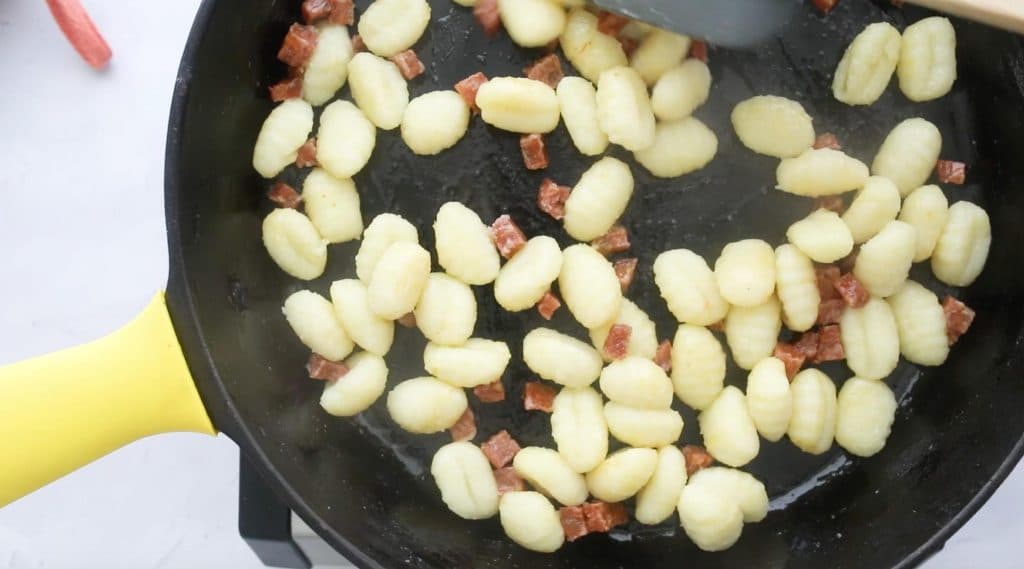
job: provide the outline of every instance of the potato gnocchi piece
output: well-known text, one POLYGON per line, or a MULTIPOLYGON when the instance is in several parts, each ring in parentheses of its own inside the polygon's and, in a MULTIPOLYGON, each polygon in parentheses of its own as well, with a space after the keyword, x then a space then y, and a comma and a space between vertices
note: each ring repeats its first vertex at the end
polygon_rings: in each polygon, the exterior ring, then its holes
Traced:
POLYGON ((424 351, 424 369, 433 376, 455 387, 470 388, 491 383, 500 380, 511 359, 511 353, 505 342, 476 338, 472 338, 458 346, 446 346, 433 343, 428 343, 424 351))
POLYGON ((678 511, 682 527, 689 538, 702 550, 712 552, 722 551, 737 543, 743 528, 743 514, 734 497, 723 495, 706 486, 698 486, 687 484, 682 491, 678 505, 678 511))
POLYGON ((921 365, 934 366, 941 365, 947 358, 949 351, 949 345, 946 329, 947 324, 945 312, 936 295, 915 281, 907 280, 899 290, 887 299, 896 321, 899 338, 900 353, 910 362, 921 365))
POLYGON ((845 308, 840 321, 841 336, 847 364, 853 372, 862 378, 880 380, 889 375, 898 365, 900 350, 900 340, 896 321, 892 311, 886 302, 878 298, 872 298, 863 308, 845 308))
POLYGON ((739 103, 732 111, 731 122, 741 142, 748 148, 760 154, 781 158, 789 158, 798 156, 813 146, 815 139, 815 134, 812 119, 799 102, 778 96, 756 96, 739 103))
POLYGON ((523 343, 523 358, 528 368, 543 378, 567 387, 586 387, 593 383, 602 373, 603 360, 596 350, 582 341, 548 328, 537 328, 526 334, 523 343))
POLYGON ((320 27, 315 48, 302 76, 302 97, 312 105, 317 106, 322 105, 332 98, 345 83, 348 75, 348 65, 353 55, 352 44, 346 27, 341 25, 326 25, 320 27))
POLYGON ((604 153, 609 144, 607 135, 601 130, 599 122, 596 95, 596 89, 590 81, 580 77, 566 77, 559 82, 556 90, 556 94, 559 100, 561 116, 564 123, 576 148, 583 154, 589 156, 598 156, 604 153))
POLYGON ((819 311, 821 298, 814 266, 810 258, 794 245, 785 244, 775 249, 776 273, 776 291, 781 304, 783 321, 789 329, 800 332, 808 330, 815 325, 819 311))
POLYGON ((899 31, 889 23, 881 22, 868 25, 861 33, 857 35, 845 52, 836 70, 832 86, 835 99, 850 105, 871 105, 879 99, 887 87, 900 59, 901 43, 901 36, 899 31))
POLYGON ((341 361, 352 352, 354 345, 335 315, 334 308, 330 301, 314 292, 302 290, 292 294, 285 300, 282 311, 287 321, 301 342, 314 352, 331 361, 341 361))
POLYGON ((657 525, 670 517, 678 505, 679 498, 687 481, 686 465, 683 453, 675 446, 670 444, 658 449, 658 460, 654 473, 646 485, 638 492, 636 500, 635 518, 642 523, 650 525, 657 525))
POLYGON ((465 519, 475 520, 489 518, 498 513, 499 496, 497 485, 488 460, 480 448, 469 442, 451 442, 441 447, 434 455, 431 464, 431 473, 441 493, 442 499, 452 512, 465 519))
POLYGON ((416 155, 435 155, 452 147, 461 140, 468 130, 470 115, 470 111, 464 99, 455 91, 443 90, 423 94, 410 101, 401 120, 401 135, 403 140, 416 155))
POLYGON ((412 311, 416 306, 426 286, 430 273, 431 262, 429 253, 417 244, 399 241, 386 250, 375 267, 368 288, 368 299, 371 310, 380 317, 395 320, 412 311))
POLYGON ((942 135, 934 124, 922 118, 911 118, 900 123, 888 134, 875 157, 871 169, 874 175, 883 176, 894 182, 904 197, 925 183, 935 168, 942 145, 942 135))
POLYGON ((573 238, 584 242, 596 239, 607 233, 624 212, 632 195, 634 188, 634 179, 628 165, 617 159, 610 157, 605 157, 594 163, 583 174, 566 201, 564 223, 565 229, 573 238))
POLYGON ((653 475, 658 463, 658 452, 653 449, 643 448, 625 448, 614 453, 593 470, 586 474, 586 480, 590 493, 598 499, 611 503, 621 502, 635 495, 646 485, 653 475))
POLYGON ((719 290, 724 300, 735 306, 750 307, 761 305, 769 299, 774 292, 776 279, 774 251, 768 243, 755 239, 748 239, 727 244, 716 261, 714 271, 719 290))
POLYGON ((849 230, 855 244, 863 243, 881 231, 887 223, 896 219, 901 207, 901 195, 899 190, 893 182, 887 178, 879 176, 873 176, 868 179, 847 210, 842 215, 842 220, 849 230))
POLYGON ((808 453, 818 455, 827 451, 832 445, 836 424, 837 406, 835 385, 829 377, 820 371, 812 368, 803 370, 797 374, 790 386, 792 397, 792 415, 787 434, 795 446, 808 453))
POLYGON ((750 415, 745 395, 735 386, 726 386, 710 406, 698 414, 698 421, 707 451, 718 461, 731 466, 737 467, 745 465, 756 457, 760 449, 760 440, 754 423, 750 415))
POLYGON ((718 141, 715 133, 699 120, 693 117, 688 117, 672 122, 662 122, 656 125, 654 141, 650 147, 634 153, 635 159, 655 176, 663 178, 673 178, 701 169, 713 160, 718 151, 718 141))
POLYGON ((507 536, 517 544, 529 550, 550 554, 560 548, 564 542, 564 534, 559 515, 548 499, 538 492, 517 492, 507 492, 501 496, 499 507, 500 522, 507 536))
POLYGON ((750 416, 759 434, 768 441, 777 442, 786 434, 792 413, 792 400, 789 381, 784 363, 775 357, 770 357, 762 360, 752 368, 747 380, 746 398, 750 416))
POLYGON ((349 370, 341 380, 328 382, 325 386, 320 399, 320 405, 329 414, 340 417, 350 417, 364 411, 377 401, 386 388, 388 369, 383 357, 367 352, 362 352, 348 358, 345 362, 349 370))
POLYGON ((943 96, 950 92, 957 78, 956 41, 955 31, 950 21, 943 17, 930 17, 919 21, 907 27, 904 32, 897 73, 901 90, 910 99, 917 102, 932 100, 943 96))
POLYGON ((852 454, 861 457, 869 457, 879 452, 884 446, 891 431, 891 427, 894 421, 897 402, 891 389, 883 382, 853 377, 845 382, 838 395, 837 410, 837 421, 835 439, 840 446, 852 454))
POLYGON ((753 307, 733 306, 725 319, 725 329, 726 339, 737 365, 743 369, 750 369, 765 357, 771 356, 777 343, 782 324, 781 317, 781 305, 773 295, 763 304, 753 307))
POLYGON ((370 310, 366 285, 356 279, 345 279, 333 282, 329 291, 336 315, 348 335, 355 343, 368 352, 381 356, 387 355, 393 342, 394 332, 394 322, 380 317, 370 310))
POLYGON ((468 285, 444 273, 430 273, 414 312, 417 327, 430 342, 441 345, 456 346, 464 344, 472 335, 477 316, 477 305, 475 295, 468 285))
POLYGON ((862 162, 839 151, 828 148, 809 149, 797 157, 783 159, 776 171, 778 190, 802 196, 815 197, 841 194, 862 187, 869 176, 868 167, 862 162))
POLYGON ((490 283, 496 279, 500 269, 500 259, 488 228, 476 213, 461 203, 453 201, 445 203, 439 210, 433 225, 438 262, 448 274, 470 285, 482 285, 490 283))
POLYGON ((822 208, 813 212, 803 219, 796 222, 789 227, 786 234, 788 240, 811 259, 819 263, 831 263, 849 255, 853 248, 854 240, 848 227, 836 212, 822 208))
POLYGON ((387 408, 390 416, 398 425, 408 432, 420 434, 429 434, 442 431, 454 425, 466 410, 468 402, 464 391, 432 377, 419 377, 401 382, 388 393, 387 408))
POLYGON ((672 365, 671 377, 676 395, 684 404, 699 410, 707 408, 716 399, 723 388, 726 371, 726 355, 717 338, 706 328, 689 324, 682 324, 678 328, 673 341, 671 356, 672 365))
POLYGON ((375 268, 385 251, 397 242, 403 242, 418 244, 418 234, 416 228, 409 222, 399 215, 388 213, 378 215, 374 218, 364 232, 363 239, 355 258, 357 276, 365 285, 369 283, 375 268))
POLYGON ((326 267, 327 255, 327 243, 310 220, 300 212, 287 208, 277 208, 264 219, 262 226, 262 237, 264 245, 273 261, 283 270, 291 276, 304 280, 311 280, 320 276, 326 267))
POLYGON ((940 235, 948 220, 949 208, 948 201, 941 189, 935 185, 925 185, 911 192, 903 202, 899 215, 899 220, 909 224, 916 230, 916 249, 913 262, 921 262, 928 259, 932 256, 940 235))
POLYGON ((744 522, 753 523, 762 521, 767 515, 769 503, 765 485, 749 473, 731 468, 719 467, 709 467, 696 472, 690 479, 689 484, 706 489, 721 496, 733 496, 743 515, 744 522))
POLYGON ((940 235, 931 259, 932 270, 940 281, 950 285, 963 287, 972 284, 984 268, 989 253, 992 237, 990 220, 986 211, 973 203, 961 201, 954 204, 949 208, 948 220, 940 235))
POLYGON ((495 299, 502 308, 511 312, 522 311, 533 307, 545 294, 560 274, 563 262, 562 252, 558 244, 552 237, 538 236, 533 238, 502 267, 494 283, 495 299))
POLYGON ((598 82, 602 73, 607 70, 628 65, 628 61, 620 42, 615 38, 600 32, 598 28, 598 17, 584 9, 573 9, 569 15, 564 32, 560 38, 560 44, 566 57, 575 69, 584 77, 594 83, 598 82))
POLYGON ((409 104, 409 94, 406 81, 395 63, 367 52, 362 52, 355 55, 349 64, 349 80, 352 96, 356 104, 370 122, 384 130, 392 130, 402 123, 403 115, 409 104))
POLYGON ((369 160, 376 143, 376 127, 367 118, 360 109, 348 101, 338 100, 325 107, 321 115, 319 123, 316 159, 321 166, 337 178, 350 178, 363 169, 369 160))
POLYGON ((525 447, 517 453, 513 461, 513 466, 517 474, 538 491, 560 503, 567 506, 579 505, 586 501, 588 492, 584 477, 571 468, 567 461, 556 450, 539 447, 525 447))
POLYGON ((702 257, 687 249, 677 249, 664 252, 658 255, 653 266, 655 281, 670 310, 679 322, 706 326, 721 321, 727 313, 729 305, 721 296, 714 273, 702 257))
POLYGON ((559 289, 567 308, 582 325, 588 329, 603 326, 615 319, 619 312, 622 302, 621 286, 611 263, 591 246, 586 244, 576 244, 565 249, 562 254, 562 266, 558 277, 559 289))
POLYGON ((690 37, 655 28, 646 34, 630 57, 630 66, 637 71, 647 85, 652 86, 667 72, 680 64, 689 52, 691 41, 690 37))
POLYGON ((636 408, 611 401, 605 404, 604 412, 606 421, 610 434, 618 440, 632 447, 645 448, 657 448, 675 443, 681 435, 684 425, 683 420, 679 413, 671 409, 661 409, 657 410, 636 408))
POLYGON ((263 177, 269 179, 275 177, 288 166, 295 162, 299 148, 307 141, 313 128, 313 108, 308 102, 297 99, 291 99, 283 102, 273 109, 265 120, 257 137, 253 153, 253 167, 263 177))
POLYGON ((564 8, 552 0, 497 0, 500 16, 504 26, 509 35, 516 44, 523 47, 539 47, 544 46, 559 38, 565 29, 567 17, 564 8))
POLYGON ((428 26, 432 10, 426 0, 376 0, 359 16, 358 31, 366 46, 373 53, 381 57, 390 57, 412 47, 420 38, 428 26))
POLYGON ((603 411, 603 402, 600 394, 590 387, 574 388, 562 388, 554 400, 551 421, 552 435, 559 452, 574 471, 581 473, 589 472, 603 462, 607 455, 608 447, 608 430, 603 411))
POLYGON ((601 73, 597 85, 597 94, 598 118, 601 129, 607 134, 610 142, 617 144, 631 151, 639 151, 649 148, 654 144, 656 136, 656 123, 646 85, 641 77, 634 69, 627 67, 616 67, 601 73))
POLYGON ((855 276, 873 296, 885 298, 895 292, 908 277, 916 250, 916 232, 912 226, 901 221, 891 221, 876 235, 863 244, 860 249, 853 270, 855 276))
POLYGON ((616 324, 623 324, 629 326, 631 330, 627 351, 627 355, 649 359, 653 359, 656 353, 658 345, 657 332, 653 320, 641 309, 629 299, 623 298, 621 307, 618 316, 607 324, 589 330, 591 341, 594 346, 602 355, 607 362, 612 361, 612 357, 603 351, 605 342, 612 326, 616 324))
POLYGON ((306 213, 321 236, 330 243, 340 243, 359 239, 363 229, 359 195, 352 180, 337 178, 321 168, 315 168, 305 178, 302 188, 302 195, 306 213))
POLYGON ((543 82, 521 77, 497 77, 483 84, 477 92, 476 103, 481 111, 481 117, 486 123, 503 130, 522 134, 547 133, 555 129, 559 123, 560 111, 558 98, 554 90, 543 82))
POLYGON ((654 86, 651 96, 652 109, 657 119, 664 121, 675 121, 688 117, 709 99, 712 77, 708 66, 698 59, 688 59, 681 64, 663 73, 654 86))
POLYGON ((673 395, 672 385, 664 370, 650 359, 628 356, 608 365, 600 373, 599 385, 602 393, 612 401, 625 405, 642 409, 669 409, 673 395))

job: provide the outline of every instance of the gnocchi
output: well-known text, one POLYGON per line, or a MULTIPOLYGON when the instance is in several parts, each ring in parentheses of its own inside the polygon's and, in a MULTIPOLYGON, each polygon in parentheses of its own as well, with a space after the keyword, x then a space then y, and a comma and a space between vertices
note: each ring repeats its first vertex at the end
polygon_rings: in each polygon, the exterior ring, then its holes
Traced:
POLYGON ((556 90, 562 119, 576 148, 583 154, 589 156, 598 156, 604 153, 609 144, 607 135, 601 130, 598 118, 596 94, 596 88, 586 79, 579 77, 565 77, 559 83, 556 90))
POLYGON ((688 59, 681 64, 667 71, 659 78, 652 91, 651 98, 652 109, 657 119, 664 121, 675 121, 688 117, 709 99, 712 77, 708 66, 698 59, 688 59))
POLYGON ((611 401, 605 404, 604 410, 605 418, 610 434, 618 440, 632 447, 641 447, 656 448, 666 445, 671 445, 679 439, 684 426, 683 420, 679 413, 671 409, 639 409, 611 401))
POLYGON ((930 176, 936 165, 942 145, 942 135, 934 124, 922 118, 911 118, 899 123, 887 136, 874 159, 871 170, 874 175, 886 177, 896 184, 902 196, 906 196, 913 190, 923 185, 930 176))
POLYGON ((371 310, 380 317, 395 320, 412 311, 416 306, 426 286, 430 273, 431 262, 429 253, 417 244, 399 241, 386 250, 375 267, 368 288, 368 299, 371 310))
POLYGON ((627 67, 617 67, 602 72, 598 81, 596 98, 598 110, 598 118, 601 129, 607 134, 609 141, 634 152, 649 148, 654 144, 656 137, 656 124, 647 88, 642 78, 634 69, 627 67))
POLYGON ((820 371, 812 368, 801 371, 794 378, 790 386, 792 398, 792 414, 787 433, 794 445, 806 452, 817 455, 826 452, 832 445, 835 432, 837 410, 836 392, 835 385, 829 377, 820 371))
POLYGON ((480 109, 482 118, 486 123, 503 130, 522 134, 547 133, 555 129, 559 123, 560 113, 559 101, 554 89, 542 82, 526 78, 508 77, 497 77, 481 85, 477 93, 476 104, 480 109))
POLYGON ((608 447, 608 429, 603 412, 601 395, 591 387, 573 388, 562 388, 554 400, 551 421, 552 435, 559 452, 574 471, 581 473, 589 472, 603 462, 607 455, 608 447))
POLYGON ((815 197, 842 194, 862 187, 869 176, 868 167, 862 162, 839 151, 828 148, 808 150, 796 157, 783 159, 779 165, 776 172, 778 190, 807 197, 815 197))
POLYGON ((562 254, 562 266, 558 277, 559 289, 567 308, 580 323, 588 329, 603 326, 615 319, 619 312, 622 302, 621 286, 611 263, 591 246, 584 244, 576 244, 565 249, 562 254))
POLYGON ((762 521, 767 515, 769 503, 765 485, 750 474, 736 469, 714 466, 695 472, 688 484, 707 489, 713 493, 723 496, 729 496, 734 498, 742 513, 745 522, 754 523, 762 521))
POLYGON ((945 313, 936 295, 915 281, 907 280, 898 291, 887 299, 895 319, 898 331, 900 352, 910 362, 921 365, 934 366, 942 364, 947 358, 949 351, 949 344, 946 330, 947 324, 945 313))
POLYGON ((598 28, 598 17, 584 9, 578 8, 570 11, 565 29, 560 39, 560 44, 566 57, 575 69, 585 78, 596 83, 604 71, 618 67, 626 66, 628 62, 626 55, 620 42, 615 38, 600 32, 598 28))
POLYGON ((305 178, 302 188, 302 197, 305 204, 305 212, 321 236, 329 243, 340 243, 359 239, 363 229, 359 195, 352 180, 336 178, 322 168, 315 168, 305 178))
POLYGON ((484 385, 500 380, 511 359, 511 354, 507 344, 503 342, 472 337, 460 346, 445 346, 429 342, 424 351, 424 369, 433 376, 455 387, 468 388, 484 385))
POLYGON ((844 311, 840 321, 841 338, 847 364, 853 372, 862 378, 880 380, 889 375, 898 365, 900 350, 900 341, 896 319, 888 303, 878 298, 873 298, 862 308, 847 307, 844 311))
POLYGON ((726 339, 737 365, 743 369, 750 369, 764 358, 772 355, 781 329, 781 305, 774 295, 766 303, 753 307, 733 306, 725 319, 725 331, 726 339))
POLYGON ((863 243, 881 231, 887 223, 895 219, 900 212, 901 204, 901 195, 899 190, 890 179, 879 176, 871 176, 865 183, 864 187, 859 191, 847 210, 842 215, 842 220, 848 228, 854 243, 863 243))
POLYGON ((760 449, 760 441, 756 427, 749 412, 745 394, 734 386, 727 386, 720 393, 713 403, 699 414, 698 421, 707 451, 717 460, 730 466, 737 467, 745 465, 756 457, 760 449))
POLYGON ((853 273, 872 295, 884 298, 895 292, 908 277, 916 250, 916 232, 912 226, 901 221, 891 221, 876 235, 862 245, 854 265, 853 273))
POLYGON ((683 403, 698 410, 705 409, 716 399, 723 388, 726 374, 726 355, 717 338, 706 328, 689 324, 684 324, 679 326, 674 337, 671 354, 671 377, 675 393, 683 403))
POLYGON ((744 307, 758 306, 766 302, 774 292, 776 279, 774 251, 768 243, 754 238, 726 244, 715 263, 714 272, 720 293, 724 300, 735 306, 744 307))
MULTIPOLYGON (((366 118, 377 127, 386 130, 391 130, 402 124, 404 112, 409 104, 409 94, 407 84, 397 65, 392 62, 367 52, 362 52, 355 55, 349 64, 349 83, 353 99, 366 118)), ((414 114, 421 111, 417 109, 414 114)))
POLYGON ((633 193, 634 187, 634 179, 628 165, 616 158, 606 157, 597 161, 587 169, 571 192, 565 204, 564 226, 570 236, 580 241, 591 241, 607 233, 624 212, 633 193))
POLYGON ((470 285, 484 285, 492 282, 497 278, 500 267, 500 259, 489 230, 476 213, 459 202, 446 202, 439 210, 433 225, 435 244, 439 264, 448 274, 470 285))
POLYGON ((350 178, 363 169, 369 160, 376 143, 376 128, 358 107, 347 101, 339 100, 328 105, 321 114, 318 132, 316 160, 321 166, 337 178, 350 178))
POLYGON ((653 320, 641 309, 629 299, 623 298, 621 307, 618 316, 610 322, 602 326, 590 329, 589 334, 593 345, 602 355, 606 361, 611 361, 611 356, 603 352, 605 342, 612 326, 618 324, 629 326, 631 330, 627 351, 627 355, 649 359, 653 359, 656 353, 658 345, 657 332, 653 320))
POLYGON ((326 268, 327 256, 327 244, 308 217, 295 210, 287 208, 278 208, 267 215, 262 224, 262 237, 263 243, 272 260, 283 270, 291 276, 304 280, 311 280, 320 276, 326 268))
POLYGON ((411 433, 428 434, 439 432, 449 428, 456 423, 466 410, 468 402, 464 391, 432 377, 419 377, 401 382, 389 392, 386 404, 390 416, 399 426, 411 433))
POLYGON ((602 373, 603 360, 597 350, 577 339, 547 328, 537 328, 526 334, 523 343, 523 359, 528 368, 541 377, 567 387, 586 387, 593 383, 602 373))
POLYGON ((812 119, 799 102, 776 96, 757 96, 741 102, 732 110, 731 121, 741 142, 748 148, 758 153, 779 158, 790 158, 798 156, 813 146, 815 139, 815 134, 812 119))
POLYGON ((687 474, 685 460, 681 451, 676 446, 669 444, 659 449, 657 463, 654 473, 648 482, 637 494, 636 501, 635 517, 639 522, 650 525, 655 525, 664 521, 671 516, 678 504, 680 496, 687 481, 687 474))
POLYGON ((691 41, 690 37, 655 28, 643 37, 630 57, 630 66, 635 69, 646 84, 652 86, 667 72, 680 64, 689 52, 691 41))
POLYGON ((292 99, 283 102, 273 109, 264 122, 257 137, 253 153, 253 167, 264 178, 273 178, 287 167, 295 162, 299 148, 306 142, 313 127, 313 108, 307 101, 292 99))
POLYGON ((836 212, 825 209, 818 209, 803 219, 796 222, 789 227, 786 234, 788 240, 812 260, 819 263, 831 263, 849 255, 853 251, 854 240, 848 227, 836 212))
POLYGON ((342 380, 327 382, 320 398, 320 405, 329 414, 340 417, 350 417, 368 409, 385 391, 388 371, 386 364, 382 357, 368 352, 362 352, 348 358, 345 362, 349 369, 342 380))
POLYGON ((901 45, 901 36, 899 31, 889 23, 881 22, 868 25, 853 41, 845 52, 836 70, 832 86, 834 96, 838 100, 850 105, 871 105, 879 99, 888 85, 900 59, 901 45))
POLYGON ((374 218, 364 232, 363 239, 355 258, 357 276, 365 285, 369 283, 377 264, 383 255, 394 243, 401 242, 415 244, 419 242, 417 230, 412 224, 399 215, 388 213, 378 215, 374 218))
POLYGON ((464 344, 472 335, 477 316, 477 305, 475 296, 468 285, 444 273, 430 273, 414 312, 417 327, 429 341, 435 344, 454 346, 464 344))
POLYGON ((673 395, 672 384, 662 368, 649 359, 627 356, 608 365, 600 373, 599 385, 602 393, 612 401, 621 404, 642 409, 669 409, 673 395))
POLYGON ((899 220, 909 224, 914 228, 916 233, 914 262, 921 262, 931 257, 937 244, 940 235, 948 220, 949 208, 948 201, 941 189, 935 185, 927 185, 916 189, 909 194, 903 202, 899 215, 899 220))
POLYGON ((359 33, 368 49, 379 57, 391 57, 413 46, 423 34, 429 23, 432 9, 426 0, 375 0, 360 16, 358 26, 359 33))
POLYGON ((354 278, 336 281, 331 285, 330 294, 336 315, 348 335, 355 343, 368 352, 381 356, 386 355, 392 346, 394 334, 394 325, 393 321, 379 317, 370 309, 366 285, 354 278))
POLYGON ((520 546, 530 550, 545 553, 554 552, 562 546, 565 538, 559 515, 552 504, 542 494, 535 492, 509 492, 501 496, 499 506, 499 516, 501 524, 507 536, 520 546))
POLYGON ((987 260, 992 238, 990 219, 984 209, 972 203, 962 201, 954 204, 949 208, 947 221, 940 235, 931 259, 932 270, 940 281, 953 286, 967 286, 975 281, 983 269, 987 260))
POLYGON ((678 505, 678 512, 681 524, 685 532, 698 548, 710 552, 723 551, 737 542, 743 530, 743 514, 738 504, 733 496, 727 496, 715 491, 707 486, 686 484, 681 493, 678 505))
POLYGON ((795 246, 790 244, 784 244, 775 249, 776 271, 776 292, 782 308, 783 321, 789 329, 800 332, 808 330, 815 325, 819 312, 821 297, 817 282, 817 276, 811 259, 795 246))
POLYGON ((936 99, 949 93, 957 78, 956 43, 955 31, 950 21, 943 17, 929 17, 921 20, 907 27, 904 32, 897 73, 901 90, 910 99, 918 102, 936 99))
POLYGON ((401 135, 404 142, 417 155, 435 155, 452 147, 461 140, 468 130, 470 118, 470 110, 463 98, 456 91, 445 90, 426 93, 410 101, 401 119, 401 135))
POLYGON ((730 307, 720 294, 714 273, 702 257, 687 249, 677 249, 660 253, 654 262, 653 270, 656 283, 671 312, 679 322, 706 326, 722 321, 730 307))
POLYGON ((302 343, 314 352, 331 361, 341 361, 352 352, 354 346, 335 314, 333 305, 325 298, 311 291, 302 290, 294 293, 285 300, 282 311, 287 321, 302 343))
POLYGON ((523 47, 541 47, 559 38, 566 26, 566 12, 558 3, 552 0, 497 0, 500 16, 505 29, 516 44, 523 47))
POLYGON ((541 493, 564 505, 578 505, 587 500, 588 492, 584 477, 572 469, 565 459, 555 450, 538 447, 525 447, 517 453, 513 461, 513 466, 517 474, 541 493))
POLYGON ((718 141, 715 133, 699 120, 693 117, 687 117, 677 121, 663 122, 656 124, 654 142, 647 148, 634 153, 635 159, 655 176, 663 178, 674 178, 701 169, 713 160, 718 151, 718 141))
POLYGON ((877 453, 884 447, 889 435, 894 421, 897 404, 894 394, 885 383, 854 377, 845 382, 838 396, 835 440, 840 446, 852 454, 863 457, 870 457, 877 453))
POLYGON ((560 274, 563 262, 562 252, 558 244, 552 237, 538 236, 529 240, 500 270, 494 284, 495 299, 501 307, 510 312, 522 311, 533 307, 545 294, 560 274))
POLYGON ((646 485, 653 475, 658 463, 658 451, 647 448, 625 448, 610 455, 595 469, 586 474, 586 480, 590 493, 598 499, 611 503, 620 502, 634 496, 646 485))
POLYGON ((768 441, 777 442, 786 434, 792 413, 792 400, 789 381, 784 363, 775 357, 770 357, 762 360, 753 367, 747 378, 746 399, 750 416, 759 434, 768 441))
POLYGON ((496 481, 492 473, 489 461, 479 447, 469 442, 453 442, 443 446, 434 454, 431 464, 431 473, 441 493, 442 499, 451 511, 465 519, 475 520, 489 518, 498 513, 499 495, 496 481))
POLYGON ((345 83, 348 76, 348 66, 353 54, 352 44, 346 27, 339 25, 325 25, 319 29, 316 46, 302 76, 302 97, 313 106, 322 105, 332 98, 345 83))

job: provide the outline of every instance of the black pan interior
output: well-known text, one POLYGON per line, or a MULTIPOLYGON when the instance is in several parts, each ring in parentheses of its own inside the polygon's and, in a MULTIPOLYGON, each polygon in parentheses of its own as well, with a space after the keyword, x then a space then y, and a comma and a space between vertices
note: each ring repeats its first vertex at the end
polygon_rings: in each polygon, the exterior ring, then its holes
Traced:
MULTIPOLYGON (((953 93, 933 103, 911 104, 893 84, 877 105, 849 108, 830 97, 831 73, 848 42, 869 22, 889 21, 900 27, 927 14, 923 10, 893 8, 888 1, 844 0, 826 19, 807 6, 783 37, 749 53, 710 49, 710 65, 715 79, 710 102, 696 113, 719 135, 720 151, 710 167, 681 179, 657 180, 633 163, 638 186, 625 218, 642 269, 630 296, 656 319, 660 338, 671 338, 675 326, 652 282, 651 263, 660 250, 687 246, 713 260, 726 242, 751 236, 781 243, 785 227, 811 210, 811 202, 772 190, 776 161, 747 151, 737 140, 727 119, 734 104, 755 94, 776 94, 800 100, 814 118, 818 132, 834 131, 848 152, 869 163, 886 132, 905 117, 924 116, 938 125, 944 134, 943 156, 970 164, 968 185, 945 188, 951 200, 967 199, 982 204, 991 214, 995 234, 989 265, 975 286, 956 293, 979 311, 975 325, 941 368, 921 370, 902 364, 890 381, 901 401, 888 447, 873 459, 851 459, 838 450, 810 458, 786 442, 767 444, 749 470, 767 483, 774 510, 763 523, 746 526, 742 540, 727 553, 701 554, 672 522, 656 527, 630 526, 568 545, 555 555, 531 554, 506 540, 497 521, 467 522, 446 511, 428 473, 430 456, 448 436, 410 436, 389 422, 382 400, 355 421, 329 417, 318 408, 320 384, 303 377, 306 352, 286 326, 279 307, 288 294, 306 286, 325 294, 331 280, 354 276, 352 260, 357 244, 331 246, 327 275, 310 284, 294 281, 272 264, 260 242, 260 222, 272 205, 263 197, 268 184, 251 169, 251 150, 261 122, 272 107, 265 87, 285 74, 274 55, 289 23, 298 19, 298 0, 206 0, 186 50, 169 128, 167 206, 172 265, 169 295, 176 326, 215 422, 257 460, 270 480, 316 530, 361 567, 698 567, 906 567, 925 559, 980 506, 1021 455, 1024 282, 1019 250, 1024 241, 1024 162, 1024 50, 1018 37, 957 20, 960 78, 953 93)), ((424 245, 432 245, 431 221, 438 206, 451 199, 465 202, 487 220, 509 212, 529 235, 547 234, 570 243, 558 224, 538 212, 533 198, 543 176, 571 185, 592 161, 577 154, 562 127, 548 138, 553 167, 540 174, 523 169, 516 136, 489 128, 477 119, 457 147, 431 159, 412 155, 395 132, 380 133, 372 161, 357 178, 365 221, 382 212, 398 212, 418 225, 424 245)), ((516 75, 543 51, 516 48, 505 35, 487 40, 466 10, 448 0, 433 0, 432 26, 417 48, 428 72, 409 84, 413 95, 448 87, 473 72, 516 75)), ((551 445, 547 415, 520 410, 520 393, 529 372, 518 362, 505 374, 508 401, 484 407, 473 401, 480 426, 478 441, 505 427, 524 445, 551 445)), ((497 310, 489 287, 477 289, 480 308, 476 335, 508 341, 517 361, 524 332, 545 323, 534 312, 512 315, 497 310)), ((422 373, 419 332, 400 329, 389 361, 391 385, 422 373)), ((553 325, 582 338, 585 332, 562 310, 553 325)), ((684 408, 686 442, 699 440, 694 414, 684 408)), ((945 291, 922 265, 913 274, 941 294, 945 291)), ((840 364, 825 370, 840 384, 851 373, 840 364)), ((728 382, 743 385, 744 375, 733 367, 728 382)), ((297 183, 302 174, 290 171, 284 178, 297 183)))

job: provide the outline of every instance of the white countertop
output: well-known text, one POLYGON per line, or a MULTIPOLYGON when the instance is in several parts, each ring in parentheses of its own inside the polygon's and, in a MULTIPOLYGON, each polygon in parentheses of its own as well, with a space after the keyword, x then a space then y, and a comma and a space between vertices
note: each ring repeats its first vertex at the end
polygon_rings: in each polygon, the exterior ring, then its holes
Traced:
MULTIPOLYGON (((5 94, 0 110, 0 197, 0 267, 0 364, 89 340, 114 329, 134 315, 165 282, 167 269, 162 196, 164 140, 171 91, 179 58, 199 0, 139 3, 122 0, 85 0, 92 15, 115 51, 111 68, 97 74, 80 61, 54 25, 42 0, 10 0, 0 3, 0 75, 5 78, 5 94)), ((262 566, 236 533, 238 448, 227 438, 181 434, 155 437, 135 443, 0 510, 0 568, 257 568, 262 566)), ((1020 466, 984 508, 925 568, 949 569, 973 566, 1000 569, 1022 566, 1018 546, 1024 527, 1019 505, 1024 503, 1024 468, 1020 466)))

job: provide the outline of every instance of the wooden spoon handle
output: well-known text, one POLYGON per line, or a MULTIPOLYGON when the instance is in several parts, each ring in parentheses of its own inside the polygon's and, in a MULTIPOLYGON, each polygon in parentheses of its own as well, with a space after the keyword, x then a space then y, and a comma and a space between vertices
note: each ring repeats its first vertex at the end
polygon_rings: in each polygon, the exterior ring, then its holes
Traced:
POLYGON ((1017 0, 907 0, 911 3, 1001 28, 1024 34, 1024 2, 1017 0))

